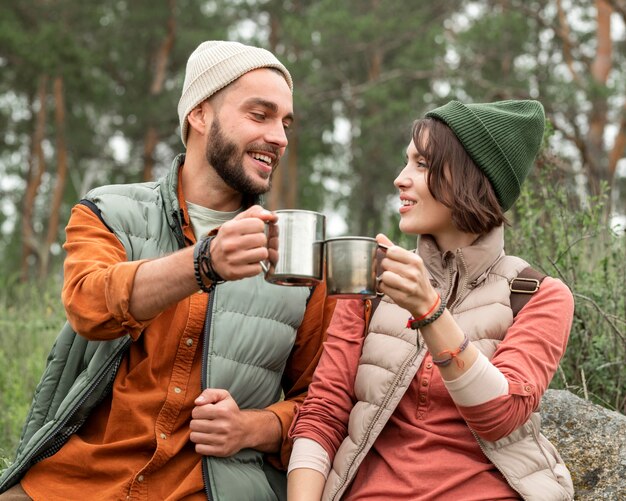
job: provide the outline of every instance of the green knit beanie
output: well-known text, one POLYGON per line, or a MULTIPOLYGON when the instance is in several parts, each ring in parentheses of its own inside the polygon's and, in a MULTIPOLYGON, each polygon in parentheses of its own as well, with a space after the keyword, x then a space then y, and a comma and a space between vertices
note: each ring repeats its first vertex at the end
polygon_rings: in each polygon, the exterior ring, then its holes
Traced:
POLYGON ((520 194, 521 186, 533 164, 542 142, 545 123, 544 107, 538 102, 533 100, 508 100, 493 103, 463 104, 457 101, 452 101, 426 114, 426 116, 441 120, 450 127, 475 163, 485 174, 491 182, 503 210, 508 211, 520 194))

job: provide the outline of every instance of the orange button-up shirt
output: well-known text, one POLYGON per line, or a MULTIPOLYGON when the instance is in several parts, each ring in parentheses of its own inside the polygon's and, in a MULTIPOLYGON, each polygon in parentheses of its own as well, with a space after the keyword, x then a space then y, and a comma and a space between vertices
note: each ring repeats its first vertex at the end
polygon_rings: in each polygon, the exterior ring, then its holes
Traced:
MULTIPOLYGON (((129 314, 129 301, 136 271, 143 261, 128 262, 123 246, 90 209, 81 204, 73 208, 67 231, 63 300, 66 306, 72 303, 67 319, 77 332, 90 340, 110 340, 129 333, 134 341, 121 363, 110 395, 101 402, 84 424, 57 453, 33 466, 22 480, 23 489, 34 499, 51 501, 76 499, 105 500, 145 499, 156 500, 206 500, 200 457, 190 439, 189 423, 195 399, 201 392, 201 336, 209 294, 196 292, 147 322, 139 322, 129 314)), ((285 399, 267 408, 281 420, 283 439, 280 453, 269 459, 278 466, 286 467, 291 448, 287 433, 297 407, 303 400, 321 352, 324 331, 332 314, 335 301, 326 301, 325 288, 319 285, 310 299, 283 377, 285 399)), ((180 189, 179 196, 185 219, 184 234, 189 245, 195 242, 180 189)))

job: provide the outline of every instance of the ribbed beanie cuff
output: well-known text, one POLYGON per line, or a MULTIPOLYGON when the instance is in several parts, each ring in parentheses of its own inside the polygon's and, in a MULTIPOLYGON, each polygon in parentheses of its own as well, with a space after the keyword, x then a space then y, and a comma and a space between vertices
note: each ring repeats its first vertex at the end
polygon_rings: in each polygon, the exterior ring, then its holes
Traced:
POLYGON ((425 117, 431 117, 441 120, 450 127, 475 163, 487 176, 493 187, 503 210, 508 210, 519 196, 522 184, 531 168, 541 145, 545 124, 545 117, 543 107, 539 102, 531 100, 509 100, 491 103, 471 104, 466 105, 457 101, 452 101, 441 107, 427 113, 425 117))
POLYGON ((200 103, 248 72, 257 69, 266 67, 275 68, 281 71, 291 90, 293 91, 293 82, 290 74, 283 64, 270 52, 264 49, 245 45, 237 42, 223 41, 207 41, 199 45, 189 58, 187 64, 182 94, 178 104, 178 111, 182 142, 186 146, 188 126, 187 116, 192 109, 200 103))

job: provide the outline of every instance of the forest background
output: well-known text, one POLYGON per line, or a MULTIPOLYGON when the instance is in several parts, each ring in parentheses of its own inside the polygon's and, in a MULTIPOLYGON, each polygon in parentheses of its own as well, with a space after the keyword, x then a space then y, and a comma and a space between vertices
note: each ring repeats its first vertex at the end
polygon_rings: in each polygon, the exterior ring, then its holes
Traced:
POLYGON ((150 180, 163 174, 181 148, 176 110, 188 56, 201 41, 212 39, 236 40, 269 48, 285 63, 294 77, 296 118, 287 151, 266 201, 269 208, 303 208, 326 212, 331 235, 374 235, 382 230, 408 249, 416 244, 397 230, 397 196, 391 182, 403 164, 412 120, 446 101, 484 102, 513 98, 538 98, 545 106, 549 126, 544 147, 516 208, 508 214, 507 252, 525 257, 535 268, 562 279, 573 291, 576 302, 575 321, 566 355, 552 384, 619 412, 626 413, 626 157, 626 89, 625 38, 626 0, 494 0, 490 1, 330 0, 100 0, 94 3, 75 0, 0 1, 0 261, 0 469, 11 459, 29 404, 50 347, 65 318, 60 300, 64 229, 71 208, 92 186, 150 180))

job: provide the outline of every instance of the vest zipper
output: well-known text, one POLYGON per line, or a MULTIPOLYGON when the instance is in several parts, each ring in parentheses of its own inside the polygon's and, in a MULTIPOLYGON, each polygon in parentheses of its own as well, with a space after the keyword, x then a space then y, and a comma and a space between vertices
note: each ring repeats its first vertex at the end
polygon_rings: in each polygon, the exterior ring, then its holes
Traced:
POLYGON ((463 276, 463 280, 460 291, 458 290, 455 298, 452 304, 449 308, 452 309, 462 299, 465 292, 467 288, 469 277, 467 265, 465 261, 463 253, 459 251, 458 255, 461 263, 464 270, 463 276))
POLYGON ((171 217, 173 221, 172 229, 175 237, 179 246, 179 249, 183 249, 186 245, 185 243, 185 239, 182 227, 184 222, 184 213, 182 207, 178 210, 173 210, 171 213, 171 217))
MULTIPOLYGON (((101 371, 93 381, 87 391, 82 397, 80 401, 75 405, 72 411, 49 432, 49 436, 54 437, 63 427, 80 407, 90 396, 111 368, 113 369, 112 375, 106 387, 110 387, 114 380, 121 363, 121 358, 117 355, 126 350, 131 342, 130 337, 117 352, 110 363, 103 367, 101 371)), ((70 428, 66 438, 62 437, 55 437, 47 450, 37 455, 42 448, 44 444, 40 445, 30 456, 32 459, 32 465, 53 455, 60 450, 70 436, 77 431, 84 422, 83 422, 70 428)), ((26 457, 22 462, 27 461, 26 457)))
MULTIPOLYGON (((203 344, 201 370, 201 389, 203 390, 207 388, 207 382, 209 342, 211 333, 212 314, 216 291, 216 285, 212 283, 209 289, 209 299, 205 316, 205 320, 203 330, 203 344)), ((202 474, 205 491, 208 501, 212 501, 213 500, 210 487, 208 465, 208 457, 203 455, 202 458, 202 474)))
MULTIPOLYGON (((462 298, 467 288, 469 278, 468 269, 463 255, 460 251, 458 254, 460 262, 463 268, 463 281, 460 288, 457 292, 452 303, 447 305, 447 308, 451 311, 459 302, 462 298)), ((449 281, 448 279, 449 287, 446 296, 446 302, 450 302, 449 301, 452 295, 453 288, 453 279, 454 271, 449 261, 447 264, 448 269, 449 281)))
POLYGON ((408 367, 412 365, 419 352, 422 351, 423 347, 418 350, 417 345, 415 349, 405 361, 400 368, 393 381, 391 386, 378 410, 367 429, 363 440, 361 440, 359 447, 352 457, 353 458, 347 467, 334 494, 332 495, 331 500, 337 499, 337 493, 342 489, 346 482, 351 468, 355 461, 355 458, 361 453, 368 441, 368 438, 372 430, 374 425, 377 421, 394 393, 400 381, 408 369, 408 367))
MULTIPOLYGON (((446 259, 446 266, 448 270, 448 289, 446 295, 446 303, 449 303, 452 295, 453 289, 453 274, 454 276, 453 268, 449 261, 449 260, 446 259)), ((452 304, 448 304, 448 309, 451 309, 452 304)))
POLYGON ((497 465, 495 463, 487 452, 476 432, 468 426, 468 427, 476 440, 477 444, 478 442, 479 447, 483 453, 495 468, 500 472, 507 482, 511 488, 513 488, 523 500, 528 500, 525 496, 513 487, 513 483, 507 474, 505 474, 503 470, 497 465))

